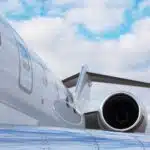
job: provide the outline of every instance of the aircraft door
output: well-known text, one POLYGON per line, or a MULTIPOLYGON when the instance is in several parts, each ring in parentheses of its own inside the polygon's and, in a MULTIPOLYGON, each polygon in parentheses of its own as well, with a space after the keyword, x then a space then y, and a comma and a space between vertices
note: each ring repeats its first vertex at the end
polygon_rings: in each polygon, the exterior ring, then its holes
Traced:
POLYGON ((20 60, 19 67, 19 84, 20 88, 29 94, 32 92, 33 82, 33 77, 32 68, 31 59, 28 51, 26 47, 20 43, 16 44, 18 45, 19 53, 20 60))

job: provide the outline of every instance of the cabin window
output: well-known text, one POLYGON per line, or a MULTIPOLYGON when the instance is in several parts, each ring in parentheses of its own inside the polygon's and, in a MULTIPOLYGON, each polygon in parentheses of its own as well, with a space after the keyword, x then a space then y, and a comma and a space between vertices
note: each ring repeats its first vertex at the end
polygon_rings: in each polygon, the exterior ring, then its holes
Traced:
POLYGON ((27 50, 22 44, 18 43, 19 48, 22 62, 23 67, 25 70, 30 71, 31 67, 30 69, 29 58, 28 51, 27 50))

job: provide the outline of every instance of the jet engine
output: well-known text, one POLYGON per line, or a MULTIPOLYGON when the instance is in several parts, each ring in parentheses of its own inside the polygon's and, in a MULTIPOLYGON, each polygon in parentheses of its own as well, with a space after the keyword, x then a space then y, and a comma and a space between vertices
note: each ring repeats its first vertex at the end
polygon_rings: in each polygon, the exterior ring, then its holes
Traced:
POLYGON ((106 98, 103 102, 99 110, 97 111, 85 113, 85 120, 86 128, 94 129, 98 129, 114 131, 127 132, 145 132, 146 127, 147 123, 147 115, 143 106, 134 96, 128 93, 124 92, 118 92, 120 93, 115 93, 106 98))

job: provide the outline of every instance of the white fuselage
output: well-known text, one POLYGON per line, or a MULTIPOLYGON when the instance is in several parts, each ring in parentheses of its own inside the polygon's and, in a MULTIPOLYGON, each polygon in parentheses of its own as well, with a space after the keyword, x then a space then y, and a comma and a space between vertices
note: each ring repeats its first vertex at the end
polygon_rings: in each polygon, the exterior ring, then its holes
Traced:
POLYGON ((83 116, 81 116, 75 111, 71 105, 72 100, 71 95, 67 88, 63 85, 61 81, 57 79, 51 71, 35 53, 29 50, 17 33, 12 29, 10 25, 6 23, 3 19, 0 19, 0 36, 1 40, 0 45, 0 111, 1 109, 0 118, 0 124, 10 124, 17 125, 15 124, 28 125, 41 125, 45 126, 49 125, 53 126, 74 127, 79 127, 84 128, 84 123, 83 116))

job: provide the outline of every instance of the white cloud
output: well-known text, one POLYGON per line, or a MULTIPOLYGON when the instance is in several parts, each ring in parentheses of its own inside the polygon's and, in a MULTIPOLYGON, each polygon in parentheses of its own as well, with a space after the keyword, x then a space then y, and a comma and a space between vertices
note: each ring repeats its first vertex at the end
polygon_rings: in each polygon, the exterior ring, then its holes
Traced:
POLYGON ((4 12, 15 10, 20 8, 19 0, 13 0, 13 4, 12 1, 8 0, 3 0, 1 1, 0 2, 0 12, 2 13, 6 13, 4 12))
POLYGON ((67 17, 73 21, 75 23, 81 23, 86 24, 86 26, 95 32, 98 31, 100 32, 101 31, 116 27, 118 25, 123 22, 123 14, 125 9, 131 5, 129 1, 120 1, 119 4, 115 1, 112 2, 107 0, 100 0, 102 1, 96 0, 85 0, 84 3, 83 8, 81 8, 73 9, 69 12, 67 17))

